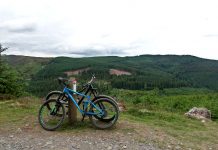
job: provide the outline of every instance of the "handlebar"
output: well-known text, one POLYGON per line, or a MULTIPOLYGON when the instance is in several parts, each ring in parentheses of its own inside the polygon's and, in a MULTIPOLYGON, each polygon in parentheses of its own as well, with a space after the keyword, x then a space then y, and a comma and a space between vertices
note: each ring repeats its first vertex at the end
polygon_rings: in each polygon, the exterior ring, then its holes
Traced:
MULTIPOLYGON (((65 82, 70 82, 70 80, 60 77, 58 78, 59 84, 64 84, 62 85, 67 86, 67 83, 65 82)), ((93 73, 91 80, 87 82, 88 83, 82 86, 85 87, 88 85, 92 84, 94 82, 95 78, 96 78, 94 74, 93 73)))
POLYGON ((91 80, 87 83, 90 84, 94 81, 95 77, 96 78, 94 74, 93 73, 91 80))

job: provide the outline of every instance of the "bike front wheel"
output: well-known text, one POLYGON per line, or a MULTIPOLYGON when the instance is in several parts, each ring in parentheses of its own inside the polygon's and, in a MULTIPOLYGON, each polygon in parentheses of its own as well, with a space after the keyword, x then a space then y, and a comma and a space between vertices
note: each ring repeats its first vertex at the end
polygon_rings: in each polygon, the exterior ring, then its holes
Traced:
POLYGON ((65 110, 63 104, 54 99, 50 99, 46 101, 40 108, 38 117, 40 125, 46 130, 52 131, 60 127, 60 126, 63 122, 65 117, 65 110))
POLYGON ((117 106, 114 102, 107 98, 100 98, 93 102, 93 103, 90 107, 90 112, 92 112, 96 115, 92 115, 88 118, 90 118, 90 120, 94 126, 100 129, 105 129, 110 128, 115 124, 118 119, 119 115, 119 110, 117 106))

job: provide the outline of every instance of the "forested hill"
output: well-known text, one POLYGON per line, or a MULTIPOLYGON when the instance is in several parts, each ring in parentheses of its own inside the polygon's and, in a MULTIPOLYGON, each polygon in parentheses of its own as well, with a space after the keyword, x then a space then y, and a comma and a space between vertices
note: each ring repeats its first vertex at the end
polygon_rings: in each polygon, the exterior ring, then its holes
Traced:
POLYGON ((46 65, 48 64, 48 62, 53 58, 47 58, 35 57, 15 55, 4 55, 3 58, 6 62, 8 62, 10 66, 14 67, 17 71, 21 73, 25 79, 30 79, 40 70, 46 65))
MULTIPOLYGON (((30 66, 37 66, 35 70, 30 71, 32 78, 29 90, 33 93, 45 93, 49 90, 55 89, 58 86, 54 80, 59 76, 63 76, 68 77, 72 75, 76 77, 80 82, 84 82, 90 78, 93 73, 95 74, 98 80, 97 85, 105 89, 112 88, 137 89, 150 89, 157 88, 161 89, 168 88, 191 87, 200 87, 218 90, 218 61, 205 59, 187 55, 180 56, 176 55, 140 55, 142 56, 126 57, 117 57, 113 56, 103 57, 74 58, 65 57, 49 58, 40 58, 28 57, 28 59, 25 63, 17 64, 16 68, 22 69, 25 65, 30 66), (127 75, 117 75, 121 72, 127 72, 127 75), (111 75, 115 72, 116 75, 111 75)), ((10 64, 14 64, 14 58, 10 60, 10 57, 17 57, 17 61, 21 56, 7 56, 7 59, 10 64)))

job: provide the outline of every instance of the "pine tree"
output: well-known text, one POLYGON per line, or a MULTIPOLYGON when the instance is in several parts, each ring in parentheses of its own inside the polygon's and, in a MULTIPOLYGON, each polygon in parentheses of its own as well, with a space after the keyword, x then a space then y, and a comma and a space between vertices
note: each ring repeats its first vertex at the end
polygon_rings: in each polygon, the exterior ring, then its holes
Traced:
POLYGON ((1 54, 3 52, 7 50, 9 48, 4 48, 0 43, 0 94, 8 94, 18 96, 22 95, 23 91, 23 90, 24 85, 22 77, 12 68, 7 65, 3 60, 1 54))

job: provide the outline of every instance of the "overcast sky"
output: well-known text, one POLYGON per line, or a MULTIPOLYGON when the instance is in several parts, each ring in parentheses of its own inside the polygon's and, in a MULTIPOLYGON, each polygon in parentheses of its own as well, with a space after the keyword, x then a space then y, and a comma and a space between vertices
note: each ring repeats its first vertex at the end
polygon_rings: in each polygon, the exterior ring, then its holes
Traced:
POLYGON ((147 54, 189 54, 205 58, 218 59, 218 0, 134 0, 53 0, 0 0, 0 43, 11 48, 6 53, 11 54, 39 56, 68 56, 75 57, 112 55, 121 56, 147 54))

